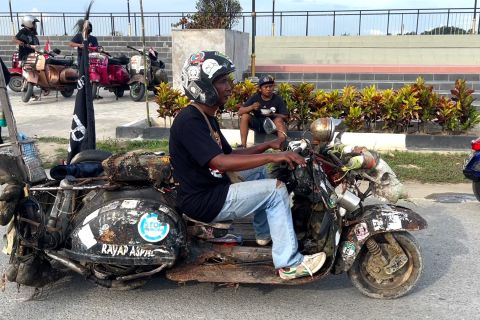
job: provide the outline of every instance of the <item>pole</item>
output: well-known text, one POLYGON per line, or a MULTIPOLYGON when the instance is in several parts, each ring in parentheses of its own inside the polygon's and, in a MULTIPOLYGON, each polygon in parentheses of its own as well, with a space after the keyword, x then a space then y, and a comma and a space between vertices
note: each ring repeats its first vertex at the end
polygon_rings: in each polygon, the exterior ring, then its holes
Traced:
POLYGON ((9 4, 10 16, 12 32, 13 36, 17 35, 16 34, 15 28, 13 20, 13 16, 11 0, 9 0, 9 4))
POLYGON ((132 32, 131 25, 130 8, 129 0, 127 0, 127 4, 128 18, 128 35, 131 36, 131 30, 132 32))
POLYGON ((255 78, 255 42, 256 24, 256 19, 255 4, 255 0, 252 0, 252 44, 251 63, 251 78, 255 78))
POLYGON ((275 36, 275 0, 271 0, 273 1, 272 6, 272 36, 275 36))
POLYGON ((143 0, 140 0, 141 19, 142 37, 143 52, 144 70, 144 75, 145 97, 146 108, 147 118, 147 122, 149 127, 153 126, 152 125, 149 113, 148 92, 148 79, 147 74, 148 76, 147 63, 146 45, 145 34, 145 26, 144 17, 143 4, 143 0))
POLYGON ((476 34, 477 33, 476 26, 477 28, 476 19, 476 14, 477 4, 477 0, 475 0, 474 3, 474 12, 472 22, 472 34, 476 34))

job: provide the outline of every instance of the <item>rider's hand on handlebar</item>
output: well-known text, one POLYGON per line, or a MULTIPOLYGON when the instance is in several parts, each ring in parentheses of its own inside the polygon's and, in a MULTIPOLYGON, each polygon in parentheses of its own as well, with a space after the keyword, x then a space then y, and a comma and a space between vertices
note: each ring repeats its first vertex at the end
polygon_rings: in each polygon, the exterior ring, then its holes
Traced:
POLYGON ((254 110, 258 110, 261 106, 262 105, 258 102, 256 102, 251 105, 251 106, 253 109, 254 110))
POLYGON ((285 151, 287 152, 283 152, 276 154, 276 161, 274 162, 282 162, 284 161, 288 163, 290 169, 294 169, 297 165, 303 167, 307 166, 306 165, 306 161, 303 157, 296 153, 289 151, 285 151))

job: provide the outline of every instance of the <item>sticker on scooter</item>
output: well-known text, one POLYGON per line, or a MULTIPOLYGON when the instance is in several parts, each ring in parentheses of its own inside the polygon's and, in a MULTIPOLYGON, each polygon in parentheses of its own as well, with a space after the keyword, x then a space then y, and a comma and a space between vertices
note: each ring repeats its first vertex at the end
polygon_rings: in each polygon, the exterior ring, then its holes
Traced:
POLYGON ((138 226, 138 232, 141 237, 146 241, 151 242, 158 242, 164 239, 168 235, 170 227, 169 224, 158 221, 158 213, 147 213, 142 216, 139 221, 138 226))
POLYGON ((356 237, 358 241, 362 241, 363 240, 369 236, 369 232, 366 223, 363 222, 356 225, 354 230, 356 237))
POLYGON ((353 256, 355 254, 356 250, 355 244, 353 242, 347 241, 345 242, 344 242, 342 250, 342 256, 345 260, 346 259, 353 256))

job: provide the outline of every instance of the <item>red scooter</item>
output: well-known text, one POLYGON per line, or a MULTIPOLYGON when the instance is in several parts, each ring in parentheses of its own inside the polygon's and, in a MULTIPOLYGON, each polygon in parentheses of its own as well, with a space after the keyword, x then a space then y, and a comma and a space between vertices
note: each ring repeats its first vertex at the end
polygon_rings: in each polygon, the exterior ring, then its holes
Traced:
POLYGON ((89 61, 90 65, 89 69, 90 79, 92 83, 92 93, 94 97, 98 97, 98 92, 100 87, 115 93, 117 98, 124 96, 124 91, 129 89, 129 73, 126 66, 129 64, 129 58, 125 56, 116 57, 112 57, 109 53, 104 51, 102 47, 89 47, 89 61))
POLYGON ((16 92, 20 92, 22 87, 23 80, 22 79, 22 71, 21 62, 19 59, 18 52, 14 52, 12 55, 12 67, 8 69, 11 75, 10 81, 8 85, 10 89, 16 92))

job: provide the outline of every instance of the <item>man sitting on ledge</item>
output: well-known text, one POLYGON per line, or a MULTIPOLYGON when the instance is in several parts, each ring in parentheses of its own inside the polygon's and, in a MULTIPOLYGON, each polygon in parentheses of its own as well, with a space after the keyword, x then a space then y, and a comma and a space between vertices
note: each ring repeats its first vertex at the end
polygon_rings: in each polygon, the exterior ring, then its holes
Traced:
POLYGON ((271 117, 275 124, 278 130, 277 134, 280 139, 285 140, 286 138, 284 134, 286 131, 285 121, 288 117, 288 110, 282 98, 273 92, 275 85, 274 78, 269 75, 260 78, 258 84, 258 92, 247 100, 239 109, 238 114, 240 118, 240 127, 241 143, 243 147, 246 147, 249 127, 258 133, 265 133, 263 126, 264 119, 267 117, 271 117))

